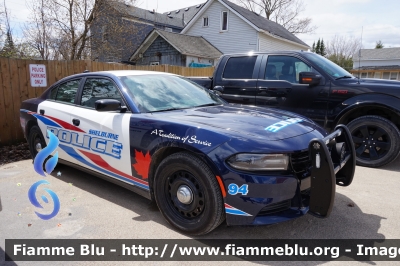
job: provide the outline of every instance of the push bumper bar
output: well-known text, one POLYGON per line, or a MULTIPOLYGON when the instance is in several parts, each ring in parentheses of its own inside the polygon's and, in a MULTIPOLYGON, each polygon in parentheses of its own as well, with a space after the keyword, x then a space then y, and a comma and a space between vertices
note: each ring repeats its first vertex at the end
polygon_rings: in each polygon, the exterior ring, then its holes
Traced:
POLYGON ((347 127, 343 125, 337 125, 334 132, 322 139, 312 139, 309 143, 309 157, 312 162, 311 173, 311 183, 310 198, 309 213, 320 218, 324 218, 329 216, 333 207, 336 189, 336 185, 343 186, 347 186, 351 184, 354 176, 356 161, 356 157, 354 145, 349 131, 347 127))

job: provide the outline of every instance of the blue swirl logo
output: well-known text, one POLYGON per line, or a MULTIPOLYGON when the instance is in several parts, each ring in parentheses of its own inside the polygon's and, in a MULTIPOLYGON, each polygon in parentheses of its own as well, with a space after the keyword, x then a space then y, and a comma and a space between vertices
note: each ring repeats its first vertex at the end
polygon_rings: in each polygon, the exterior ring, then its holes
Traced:
MULTIPOLYGON (((57 215, 60 209, 60 202, 58 197, 55 192, 49 189, 45 188, 44 190, 50 195, 52 199, 54 204, 54 208, 52 212, 49 214, 41 214, 35 211, 36 215, 40 218, 44 220, 48 220, 52 218, 57 215)), ((32 185, 28 192, 28 196, 30 201, 35 207, 43 209, 43 207, 38 201, 36 197, 36 192, 39 186, 43 184, 50 184, 48 181, 44 180, 40 180, 32 185)), ((45 203, 49 203, 49 202, 48 198, 44 195, 40 196, 45 203)))
MULTIPOLYGON (((46 176, 44 172, 43 167, 44 162, 46 159, 48 157, 55 151, 59 144, 59 140, 58 139, 51 131, 47 130, 48 135, 50 140, 47 146, 37 154, 34 160, 34 168, 37 173, 43 176, 46 176)), ((58 160, 58 152, 56 152, 52 157, 48 159, 45 165, 45 169, 47 174, 51 174, 57 164, 58 160)))
MULTIPOLYGON (((43 164, 47 174, 51 174, 57 164, 58 160, 58 151, 53 156, 52 154, 57 148, 59 144, 59 140, 52 132, 48 130, 47 133, 49 137, 49 142, 47 146, 37 154, 34 160, 34 169, 39 175, 46 176, 43 168, 43 164), (46 162, 44 166, 45 159, 50 156, 51 156, 46 162)), ((48 220, 52 218, 57 215, 60 209, 60 202, 58 197, 55 192, 47 188, 43 189, 49 194, 53 201, 54 205, 53 211, 49 214, 42 214, 35 211, 36 215, 40 218, 44 220, 48 220)), ((35 207, 43 209, 43 206, 41 205, 36 197, 36 192, 39 186, 43 184, 51 184, 45 180, 40 180, 31 186, 28 192, 28 197, 32 205, 36 206, 35 207)), ((50 202, 45 195, 42 195, 41 198, 46 204, 50 202)))

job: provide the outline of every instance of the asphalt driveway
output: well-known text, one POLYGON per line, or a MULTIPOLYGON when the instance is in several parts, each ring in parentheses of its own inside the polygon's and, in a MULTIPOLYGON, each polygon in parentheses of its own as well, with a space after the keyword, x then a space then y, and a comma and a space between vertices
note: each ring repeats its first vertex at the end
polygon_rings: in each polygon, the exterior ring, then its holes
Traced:
MULTIPOLYGON (((37 211, 27 198, 28 190, 33 183, 43 178, 33 170, 32 159, 5 165, 0 168, 0 266, 4 260, 5 239, 24 238, 118 239, 143 239, 147 238, 158 239, 183 239, 188 237, 174 231, 164 219, 154 203, 130 191, 103 180, 63 165, 58 165, 51 175, 46 178, 51 184, 46 186, 58 194, 61 204, 61 209, 57 216, 47 221, 39 219, 34 212, 37 211)), ((329 219, 320 219, 307 215, 299 219, 277 225, 254 227, 229 227, 223 224, 209 234, 199 238, 246 239, 329 239, 333 238, 346 239, 400 239, 400 158, 393 163, 380 169, 357 167, 353 183, 349 188, 337 187, 335 206, 329 219)), ((92 262, 69 263, 63 262, 56 263, 52 262, 46 263, 18 262, 18 265, 88 265, 92 262)), ((179 265, 203 265, 204 263, 186 262, 179 265)), ((286 265, 279 262, 259 262, 263 264, 286 265)), ((316 265, 321 263, 309 263, 303 262, 295 265, 316 265)), ((243 265, 244 262, 229 262, 229 264, 243 265)), ((114 262, 103 262, 102 265, 114 265, 114 262)), ((341 265, 341 262, 330 262, 329 264, 341 265)), ((136 264, 148 265, 149 261, 136 264)), ((6 265, 16 265, 10 262, 6 265)), ((164 264, 176 265, 168 262, 164 264)), ((393 264, 380 262, 379 264, 393 264)))

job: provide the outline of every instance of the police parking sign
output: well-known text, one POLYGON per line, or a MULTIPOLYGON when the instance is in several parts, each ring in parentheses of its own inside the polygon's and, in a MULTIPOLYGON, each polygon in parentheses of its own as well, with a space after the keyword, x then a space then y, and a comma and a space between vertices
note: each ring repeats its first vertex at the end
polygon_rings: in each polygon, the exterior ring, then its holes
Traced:
POLYGON ((44 65, 30 64, 29 67, 30 72, 30 76, 31 86, 34 87, 47 87, 47 81, 46 66, 44 65))

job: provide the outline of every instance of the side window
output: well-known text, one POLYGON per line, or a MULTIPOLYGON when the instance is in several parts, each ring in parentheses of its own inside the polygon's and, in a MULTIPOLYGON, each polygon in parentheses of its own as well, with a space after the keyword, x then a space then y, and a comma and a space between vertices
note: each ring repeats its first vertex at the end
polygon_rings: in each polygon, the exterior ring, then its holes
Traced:
POLYGON ((292 83, 299 83, 299 72, 310 72, 313 70, 309 66, 299 59, 289 56, 268 56, 268 60, 265 73, 265 80, 284 80, 288 81, 292 83))
POLYGON ((255 63, 257 59, 257 56, 247 56, 245 57, 234 57, 230 58, 226 64, 223 75, 223 78, 230 79, 252 79, 255 63))
POLYGON ((95 101, 102 99, 115 99, 120 101, 122 106, 124 104, 121 95, 117 88, 112 81, 107 79, 97 78, 89 78, 85 82, 82 94, 81 105, 95 109, 95 101))
POLYGON ((54 99, 59 102, 74 103, 77 92, 79 87, 80 81, 80 79, 76 80, 74 80, 66 82, 58 86, 58 89, 54 89, 51 93, 51 98, 54 94, 55 95, 54 99))

